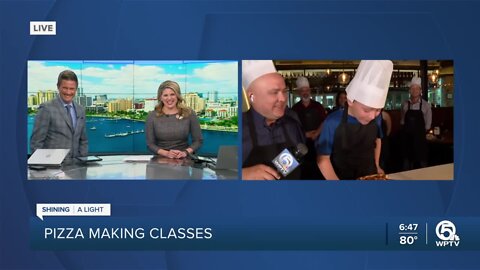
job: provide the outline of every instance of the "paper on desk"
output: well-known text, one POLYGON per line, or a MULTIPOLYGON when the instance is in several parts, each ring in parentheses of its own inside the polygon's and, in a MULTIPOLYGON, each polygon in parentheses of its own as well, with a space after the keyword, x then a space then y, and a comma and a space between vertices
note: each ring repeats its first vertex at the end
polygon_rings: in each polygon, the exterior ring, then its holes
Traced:
POLYGON ((125 157, 127 158, 123 159, 123 162, 148 162, 152 159, 153 155, 132 155, 134 156, 125 157))

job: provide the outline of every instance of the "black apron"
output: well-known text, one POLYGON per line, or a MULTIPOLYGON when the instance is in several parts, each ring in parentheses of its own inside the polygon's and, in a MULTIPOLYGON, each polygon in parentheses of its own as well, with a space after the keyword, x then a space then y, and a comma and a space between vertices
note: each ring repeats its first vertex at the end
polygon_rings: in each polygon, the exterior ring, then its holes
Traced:
MULTIPOLYGON (((242 166, 242 168, 250 167, 255 165, 262 164, 269 166, 276 170, 275 166, 273 165, 272 160, 282 151, 286 148, 296 147, 291 139, 284 125, 280 125, 286 138, 286 142, 260 146, 258 144, 257 135, 255 131, 256 130, 253 117, 251 110, 245 114, 248 119, 249 131, 250 135, 252 139, 252 149, 242 166)), ((280 172, 281 179, 290 179, 288 180, 300 179, 301 173, 301 169, 302 165, 300 165, 285 178, 280 172)))
POLYGON ((426 138, 425 121, 422 110, 422 105, 423 99, 420 102, 420 110, 412 110, 410 101, 408 101, 408 109, 405 115, 404 120, 403 134, 404 138, 404 150, 406 151, 405 155, 408 160, 414 164, 410 169, 422 167, 424 165, 426 165, 428 147, 426 138))
POLYGON ((389 141, 390 139, 388 134, 387 136, 387 131, 388 127, 387 126, 387 122, 383 117, 382 113, 381 111, 380 116, 382 120, 381 125, 382 129, 383 137, 381 141, 381 145, 380 164, 381 166, 384 170, 386 174, 389 169, 390 149, 390 145, 389 141))
MULTIPOLYGON (((325 180, 319 169, 317 163, 316 159, 317 157, 316 152, 315 141, 310 139, 311 138, 306 138, 306 145, 308 149, 308 152, 304 159, 304 161, 301 176, 302 179, 315 180, 325 180)), ((319 115, 318 111, 314 106, 313 100, 311 100, 308 107, 302 108, 302 110, 297 111, 297 113, 304 129, 306 132, 318 129, 322 122, 321 118, 319 115)), ((300 106, 304 107, 304 105, 300 102, 300 106)))
POLYGON ((335 131, 332 153, 330 157, 333 167, 339 179, 348 180, 358 179, 360 177, 377 173, 375 162, 374 148, 375 150, 378 128, 374 119, 367 125, 348 123, 347 119, 348 115, 348 105, 346 105, 343 113, 341 122, 335 131))
MULTIPOLYGON (((314 107, 313 102, 315 101, 311 100, 308 107, 303 108, 300 112, 297 112, 300 120, 306 132, 310 131, 315 130, 319 127, 321 123, 321 119, 318 114, 318 110, 314 107)), ((304 107, 304 105, 300 103, 300 106, 304 107)))

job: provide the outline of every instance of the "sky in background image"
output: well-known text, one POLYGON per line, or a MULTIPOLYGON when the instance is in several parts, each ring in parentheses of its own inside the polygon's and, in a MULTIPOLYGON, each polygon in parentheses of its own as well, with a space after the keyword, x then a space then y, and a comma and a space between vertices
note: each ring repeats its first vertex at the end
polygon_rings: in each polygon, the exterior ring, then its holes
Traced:
POLYGON ((182 93, 196 92, 206 94, 212 91, 218 91, 218 98, 228 97, 237 99, 238 91, 238 61, 233 61, 28 61, 28 93, 33 94, 40 90, 56 90, 56 84, 58 75, 61 71, 69 69, 75 72, 79 79, 79 88, 83 88, 83 94, 88 95, 106 94, 110 98, 132 96, 136 98, 155 98, 158 87, 164 80, 173 80, 180 84, 182 93))

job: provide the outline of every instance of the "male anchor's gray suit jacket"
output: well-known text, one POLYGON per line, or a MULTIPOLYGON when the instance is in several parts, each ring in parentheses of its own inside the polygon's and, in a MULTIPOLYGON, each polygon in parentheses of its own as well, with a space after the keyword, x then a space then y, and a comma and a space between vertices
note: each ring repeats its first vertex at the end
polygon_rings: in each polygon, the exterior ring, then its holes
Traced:
POLYGON ((88 139, 87 139, 85 123, 86 119, 84 108, 78 104, 74 102, 77 118, 77 122, 75 130, 73 128, 68 114, 59 97, 48 102, 44 103, 39 107, 35 120, 33 131, 31 137, 30 146, 32 154, 37 149, 70 149, 68 157, 72 157, 87 156, 88 152, 88 139))

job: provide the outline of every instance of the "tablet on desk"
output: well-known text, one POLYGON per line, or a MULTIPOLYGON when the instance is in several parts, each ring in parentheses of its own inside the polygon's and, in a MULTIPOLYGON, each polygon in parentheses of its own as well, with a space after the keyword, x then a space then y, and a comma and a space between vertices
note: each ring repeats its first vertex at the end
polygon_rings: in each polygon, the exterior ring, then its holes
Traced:
POLYGON ((103 159, 97 156, 89 156, 85 157, 77 157, 75 158, 83 162, 91 162, 102 161, 103 159))
POLYGON ((210 158, 199 156, 196 155, 192 153, 187 153, 187 154, 190 158, 192 160, 196 163, 204 163, 202 162, 213 163, 211 162, 215 163, 213 162, 215 161, 210 158))

